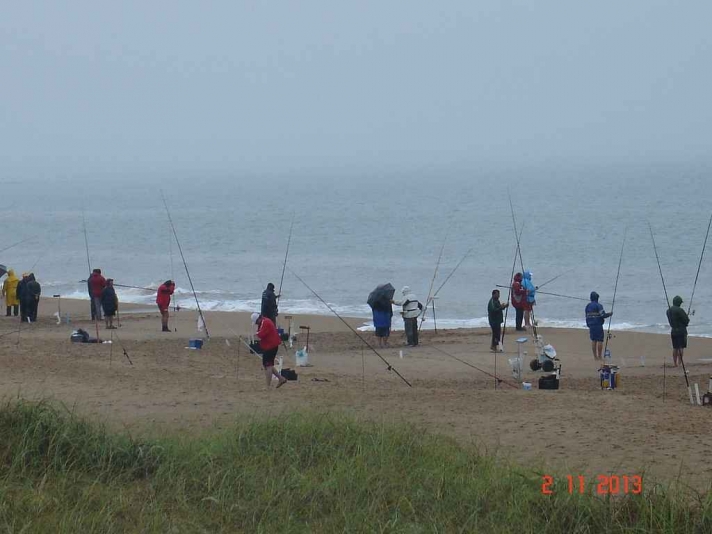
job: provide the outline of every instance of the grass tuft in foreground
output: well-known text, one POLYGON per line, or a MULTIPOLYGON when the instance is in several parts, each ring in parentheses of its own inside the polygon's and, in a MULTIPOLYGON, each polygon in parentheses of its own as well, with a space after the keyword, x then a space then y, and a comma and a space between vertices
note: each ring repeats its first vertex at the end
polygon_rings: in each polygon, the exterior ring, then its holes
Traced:
POLYGON ((45 403, 16 402, 0 407, 0 530, 11 532, 430 532, 476 532, 557 533, 634 532, 697 533, 712 532, 712 501, 708 493, 704 496, 659 491, 613 499, 559 492, 552 496, 541 495, 541 478, 533 473, 500 464, 446 438, 429 435, 411 426, 381 426, 328 415, 292 415, 277 419, 239 421, 229 432, 138 442, 125 435, 109 434, 105 429, 45 403))

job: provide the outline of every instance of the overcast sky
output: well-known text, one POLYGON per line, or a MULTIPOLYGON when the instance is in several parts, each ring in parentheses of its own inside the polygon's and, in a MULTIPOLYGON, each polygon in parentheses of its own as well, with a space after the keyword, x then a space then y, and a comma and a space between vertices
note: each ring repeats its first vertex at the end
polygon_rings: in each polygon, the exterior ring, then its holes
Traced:
POLYGON ((0 169, 14 171, 86 172, 102 170, 170 171, 176 169, 295 172, 310 169, 392 169, 529 165, 552 162, 591 163, 709 162, 712 145, 712 4, 709 0, 525 1, 483 0, 420 1, 225 1, 69 1, 65 2, 3 1, 0 23, 0 169))

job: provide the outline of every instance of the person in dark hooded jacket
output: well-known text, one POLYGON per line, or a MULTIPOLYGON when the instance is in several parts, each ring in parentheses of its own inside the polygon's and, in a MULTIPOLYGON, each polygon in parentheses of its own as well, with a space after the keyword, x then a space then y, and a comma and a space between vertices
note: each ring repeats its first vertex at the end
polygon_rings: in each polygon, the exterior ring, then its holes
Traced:
POLYGON ((113 329, 117 328, 113 324, 113 319, 118 309, 118 300, 113 283, 113 279, 110 278, 106 280, 106 287, 102 290, 101 302, 107 329, 113 329))
POLYGON ((22 322, 26 322, 28 315, 28 301, 26 296, 27 292, 28 273, 23 273, 22 277, 17 286, 16 291, 16 295, 19 302, 20 308, 20 318, 22 322))
POLYGON ((268 283, 268 284, 262 295, 261 308, 261 314, 262 316, 270 319, 275 325, 277 324, 278 308, 277 300, 279 296, 275 294, 275 287, 273 283, 268 283))
POLYGON ((606 313, 603 307, 599 302, 599 296, 597 292, 593 291, 590 295, 590 301, 585 308, 586 323, 589 329, 591 344, 594 360, 601 360, 602 356, 604 337, 604 332, 603 327, 605 319, 611 317, 613 313, 606 313))
POLYGON ((28 276, 28 280, 25 293, 27 301, 27 316, 30 322, 36 322, 37 318, 38 308, 41 292, 41 287, 34 274, 30 273, 28 276))
POLYGON ((681 306, 683 299, 679 296, 675 296, 673 300, 673 305, 666 311, 668 320, 671 327, 671 335, 673 350, 673 363, 676 368, 683 360, 683 352, 687 345, 687 327, 689 324, 689 316, 681 306))

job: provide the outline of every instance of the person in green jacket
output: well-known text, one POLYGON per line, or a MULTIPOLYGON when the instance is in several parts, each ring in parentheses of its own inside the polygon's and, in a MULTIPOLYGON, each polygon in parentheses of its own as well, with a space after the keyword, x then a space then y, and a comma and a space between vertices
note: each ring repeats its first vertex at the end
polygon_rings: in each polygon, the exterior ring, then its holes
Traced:
POLYGON ((503 311, 509 305, 506 301, 503 305, 499 300, 500 296, 500 291, 496 289, 492 291, 492 297, 488 304, 488 318, 492 333, 492 341, 490 349, 491 351, 496 352, 500 344, 502 328, 502 323, 504 322, 503 311))
POLYGON ((689 323, 689 316, 681 306, 683 299, 679 296, 675 296, 673 300, 673 305, 667 311, 667 315, 668 321, 671 327, 671 335, 673 351, 673 362, 675 367, 682 363, 683 357, 683 352, 687 345, 687 327, 689 323))

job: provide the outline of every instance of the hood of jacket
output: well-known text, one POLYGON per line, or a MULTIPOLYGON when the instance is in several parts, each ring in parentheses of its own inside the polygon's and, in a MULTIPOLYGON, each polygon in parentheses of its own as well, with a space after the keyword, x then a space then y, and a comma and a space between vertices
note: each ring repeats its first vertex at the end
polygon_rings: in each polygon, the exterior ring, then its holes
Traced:
POLYGON ((599 300, 599 295, 597 292, 593 291, 590 294, 590 300, 593 302, 598 302, 599 300))
POLYGON ((521 282, 523 278, 522 273, 519 273, 519 272, 515 274, 514 279, 515 282, 521 282))
POLYGON ((30 273, 28 276, 27 280, 30 281, 35 281, 36 279, 34 273, 30 273))
POLYGON ((523 274, 523 278, 527 280, 531 280, 532 276, 532 272, 528 270, 525 270, 523 274))
POLYGON ((7 275, 7 280, 11 281, 16 280, 18 280, 13 269, 9 269, 7 275))
POLYGON ((673 300, 673 305, 676 306, 681 306, 681 305, 683 301, 682 297, 678 296, 675 296, 673 300))

